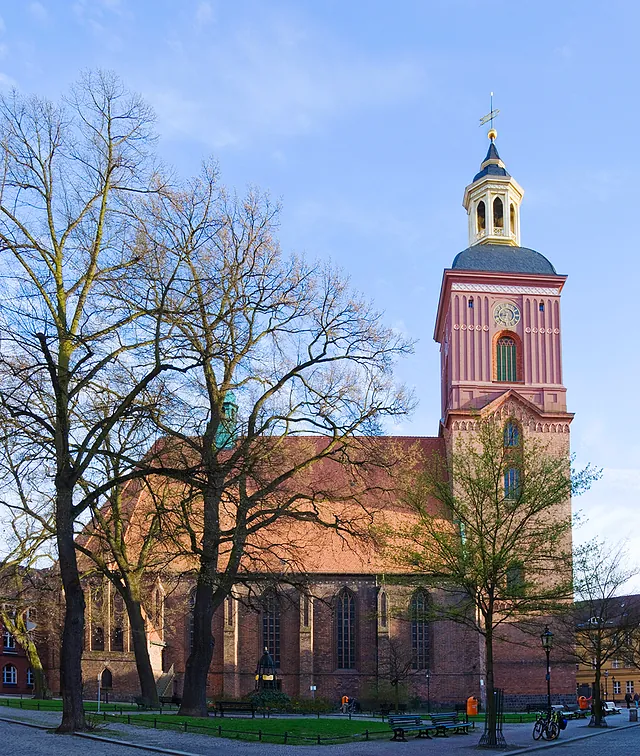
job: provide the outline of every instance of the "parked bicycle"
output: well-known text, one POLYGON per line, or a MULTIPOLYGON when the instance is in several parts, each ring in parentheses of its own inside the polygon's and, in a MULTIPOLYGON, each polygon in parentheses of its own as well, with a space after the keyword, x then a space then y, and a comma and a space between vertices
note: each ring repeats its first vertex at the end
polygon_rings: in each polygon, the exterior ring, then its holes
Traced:
POLYGON ((558 739, 561 729, 565 729, 561 726, 560 715, 558 711, 546 711, 544 712, 538 712, 534 726, 532 735, 534 740, 538 740, 542 737, 547 740, 553 740, 558 739))

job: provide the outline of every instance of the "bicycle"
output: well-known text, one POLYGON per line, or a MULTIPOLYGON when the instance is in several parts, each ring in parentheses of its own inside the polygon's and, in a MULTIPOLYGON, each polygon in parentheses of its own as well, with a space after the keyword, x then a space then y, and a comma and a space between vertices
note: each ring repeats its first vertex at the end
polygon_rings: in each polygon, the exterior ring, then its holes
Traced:
POLYGON ((547 740, 554 740, 558 738, 561 730, 560 723, 560 714, 556 711, 537 712, 532 735, 534 740, 538 740, 542 737, 547 740))

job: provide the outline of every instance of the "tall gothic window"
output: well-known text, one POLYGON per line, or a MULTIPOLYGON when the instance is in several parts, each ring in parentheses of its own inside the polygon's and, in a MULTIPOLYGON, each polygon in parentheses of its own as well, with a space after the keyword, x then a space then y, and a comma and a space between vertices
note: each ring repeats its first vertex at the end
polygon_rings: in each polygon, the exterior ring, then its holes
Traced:
POLYGON ((356 665, 356 610, 355 597, 348 589, 343 588, 337 596, 335 608, 336 636, 337 668, 342 669, 355 669, 356 665))
POLYGON ((96 585, 90 589, 91 603, 91 638, 90 645, 92 651, 105 651, 104 616, 104 585, 96 585))
POLYGON ((500 197, 496 197, 493 203, 493 223, 494 231, 497 229, 504 229, 504 210, 503 203, 500 197))
POLYGON ((428 617, 429 599, 428 594, 423 590, 418 590, 413 596, 411 601, 410 608, 413 662, 412 667, 417 670, 429 669, 430 665, 430 630, 428 617))
POLYGON ((510 420, 505 424, 504 431, 504 439, 503 446, 509 448, 514 447, 518 447, 520 442, 519 426, 515 421, 510 420))
POLYGON ((266 648, 273 659, 278 668, 280 665, 280 602, 274 590, 269 590, 264 593, 262 598, 263 604, 262 618, 263 630, 263 648, 266 648))
POLYGON ((505 470, 504 477, 504 498, 510 500, 515 500, 519 498, 521 491, 520 469, 512 467, 505 470))
POLYGON ((498 381, 513 382, 517 381, 516 343, 514 339, 505 335, 498 340, 496 348, 496 376, 498 381))
POLYGON ((113 619, 111 635, 111 651, 124 652, 124 635, 125 613, 124 601, 119 593, 114 593, 112 603, 112 615, 113 619))
POLYGON ((477 232, 480 233, 484 232, 486 227, 486 212, 485 205, 484 201, 480 201, 477 206, 476 210, 476 214, 477 232))

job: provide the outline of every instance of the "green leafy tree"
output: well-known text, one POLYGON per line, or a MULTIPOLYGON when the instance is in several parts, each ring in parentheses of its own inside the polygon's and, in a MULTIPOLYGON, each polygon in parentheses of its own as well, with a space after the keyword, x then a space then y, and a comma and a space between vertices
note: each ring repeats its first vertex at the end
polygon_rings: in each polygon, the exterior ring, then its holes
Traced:
POLYGON ((596 475, 589 469, 571 474, 568 460, 553 454, 531 434, 517 434, 517 443, 506 442, 504 422, 493 416, 477 416, 474 432, 459 441, 447 461, 438 455, 425 460, 421 472, 407 486, 406 501, 416 515, 416 524, 393 533, 402 545, 393 548, 396 560, 421 575, 422 585, 426 581, 441 590, 434 591, 432 611, 435 618, 449 619, 469 627, 484 639, 487 694, 487 724, 481 745, 497 745, 496 709, 492 692, 494 688, 494 647, 504 626, 548 611, 571 596, 571 572, 566 568, 571 532, 570 497, 587 489, 596 475))

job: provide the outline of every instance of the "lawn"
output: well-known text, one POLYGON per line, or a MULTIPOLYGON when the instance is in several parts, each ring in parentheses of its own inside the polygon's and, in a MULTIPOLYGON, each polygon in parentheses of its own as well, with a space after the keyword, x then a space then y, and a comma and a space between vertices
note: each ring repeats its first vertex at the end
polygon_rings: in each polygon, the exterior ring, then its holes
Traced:
POLYGON ((118 714, 109 714, 100 718, 107 722, 118 721, 140 726, 189 732, 249 740, 259 740, 267 742, 324 743, 332 743, 348 740, 366 740, 370 738, 390 735, 390 729, 386 723, 370 721, 327 718, 271 718, 211 717, 206 719, 180 716, 175 714, 122 716, 118 714))
MULTIPOLYGON (((36 700, 29 698, 20 699, 18 698, 0 698, 0 706, 29 710, 54 711, 62 711, 62 701, 58 699, 36 700)), ((138 709, 135 704, 123 703, 107 703, 101 702, 101 711, 129 711, 138 709)), ((97 702, 93 701, 84 701, 85 712, 96 712, 97 708, 97 702)))

